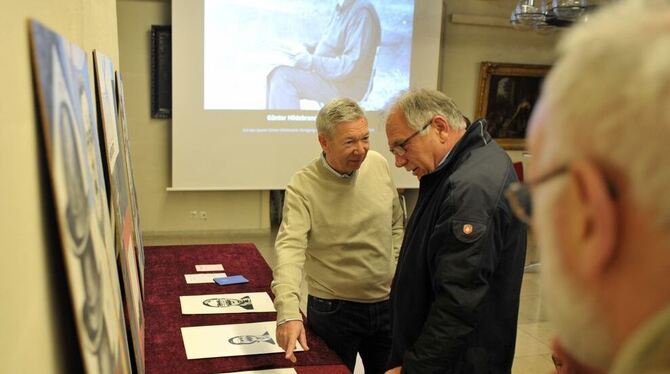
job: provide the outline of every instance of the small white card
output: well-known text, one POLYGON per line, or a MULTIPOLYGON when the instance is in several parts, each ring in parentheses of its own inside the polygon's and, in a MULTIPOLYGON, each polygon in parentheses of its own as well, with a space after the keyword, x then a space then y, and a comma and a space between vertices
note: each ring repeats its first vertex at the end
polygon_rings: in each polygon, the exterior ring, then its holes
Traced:
MULTIPOLYGON (((182 327, 181 332, 188 360, 205 358, 239 356, 274 353, 284 353, 283 349, 276 343, 276 321, 252 323, 187 327, 182 327)), ((295 351, 303 351, 303 349, 297 342, 295 351)))
POLYGON ((198 264, 200 265, 195 265, 195 267, 196 271, 200 272, 209 271, 224 271, 224 268, 222 264, 198 264))
MULTIPOLYGON (((278 369, 256 370, 251 371, 231 372, 225 374, 297 374, 297 372, 292 368, 282 368, 278 369)), ((220 373, 218 374, 222 374, 224 373, 220 373)))
POLYGON ((188 285, 189 284, 214 283, 214 278, 225 277, 227 276, 226 273, 199 273, 197 274, 185 274, 185 279, 188 285))
POLYGON ((275 310, 273 303, 267 292, 247 292, 243 293, 220 294, 204 295, 180 296, 180 301, 182 313, 186 315, 195 314, 221 314, 242 313, 265 312, 274 312, 275 310))

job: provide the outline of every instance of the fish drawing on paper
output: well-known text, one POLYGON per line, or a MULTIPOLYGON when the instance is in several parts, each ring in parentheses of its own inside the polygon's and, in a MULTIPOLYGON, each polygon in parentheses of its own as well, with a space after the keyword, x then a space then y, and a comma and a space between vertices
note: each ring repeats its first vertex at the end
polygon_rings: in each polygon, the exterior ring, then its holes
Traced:
POLYGON ((245 309, 250 310, 254 309, 250 296, 245 296, 240 299, 218 298, 210 298, 203 301, 203 305, 210 307, 217 308, 224 308, 234 306, 238 306, 245 309))
POLYGON ((244 345, 257 343, 264 342, 269 343, 274 345, 276 344, 272 338, 269 332, 266 331, 263 335, 243 335, 235 336, 229 339, 229 343, 237 345, 244 345))

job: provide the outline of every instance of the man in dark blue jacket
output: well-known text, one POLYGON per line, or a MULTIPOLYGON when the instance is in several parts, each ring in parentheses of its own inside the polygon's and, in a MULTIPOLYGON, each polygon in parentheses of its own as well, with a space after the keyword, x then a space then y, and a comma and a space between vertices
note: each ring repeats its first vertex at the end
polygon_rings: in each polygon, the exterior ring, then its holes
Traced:
POLYGON ((417 204, 407 226, 391 291, 393 342, 388 373, 507 373, 511 371, 515 344, 520 287, 522 278, 526 244, 526 228, 512 213, 503 195, 505 188, 517 179, 511 160, 486 131, 482 120, 469 124, 450 98, 438 91, 419 90, 406 93, 399 97, 390 109, 386 122, 387 141, 395 157, 396 166, 405 168, 420 179, 420 189, 417 204))

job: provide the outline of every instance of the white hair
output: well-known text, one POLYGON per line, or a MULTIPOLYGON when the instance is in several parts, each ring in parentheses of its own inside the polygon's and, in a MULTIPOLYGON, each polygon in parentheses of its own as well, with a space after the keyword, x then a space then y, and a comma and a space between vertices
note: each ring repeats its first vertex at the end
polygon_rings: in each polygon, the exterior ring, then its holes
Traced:
POLYGON ((440 115, 446 118, 450 127, 455 130, 465 129, 467 123, 465 118, 460 111, 453 100, 443 93, 437 90, 417 89, 401 93, 393 102, 390 112, 399 109, 404 115, 409 126, 417 130, 421 130, 434 116, 440 115))
POLYGON ((334 128, 340 124, 355 121, 361 118, 365 118, 365 114, 363 110, 354 100, 347 98, 334 98, 323 107, 322 107, 317 116, 316 123, 317 131, 319 134, 323 134, 329 137, 334 133, 334 128))
POLYGON ((670 138, 670 2, 654 0, 634 0, 615 3, 596 13, 589 21, 569 30, 558 46, 559 58, 544 83, 542 99, 551 110, 552 132, 563 147, 560 151, 563 158, 590 157, 625 175, 632 191, 633 198, 650 212, 659 228, 670 229, 670 169, 670 150, 667 143, 670 138))

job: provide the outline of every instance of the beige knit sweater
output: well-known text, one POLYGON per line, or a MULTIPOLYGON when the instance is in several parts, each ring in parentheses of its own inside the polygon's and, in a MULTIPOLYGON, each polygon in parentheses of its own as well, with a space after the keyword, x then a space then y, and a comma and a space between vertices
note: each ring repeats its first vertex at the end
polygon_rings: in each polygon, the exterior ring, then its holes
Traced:
POLYGON ((308 294, 327 299, 339 299, 367 303, 376 302, 388 299, 391 281, 394 273, 403 234, 402 212, 386 159, 378 153, 370 150, 364 162, 351 178, 344 179, 337 176, 327 169, 319 157, 293 175, 286 189, 282 223, 275 243, 276 263, 273 272, 272 290, 275 295, 275 306, 278 312, 277 319, 279 323, 292 319, 302 319, 299 311, 300 297, 300 285, 304 269, 308 285, 308 294))

